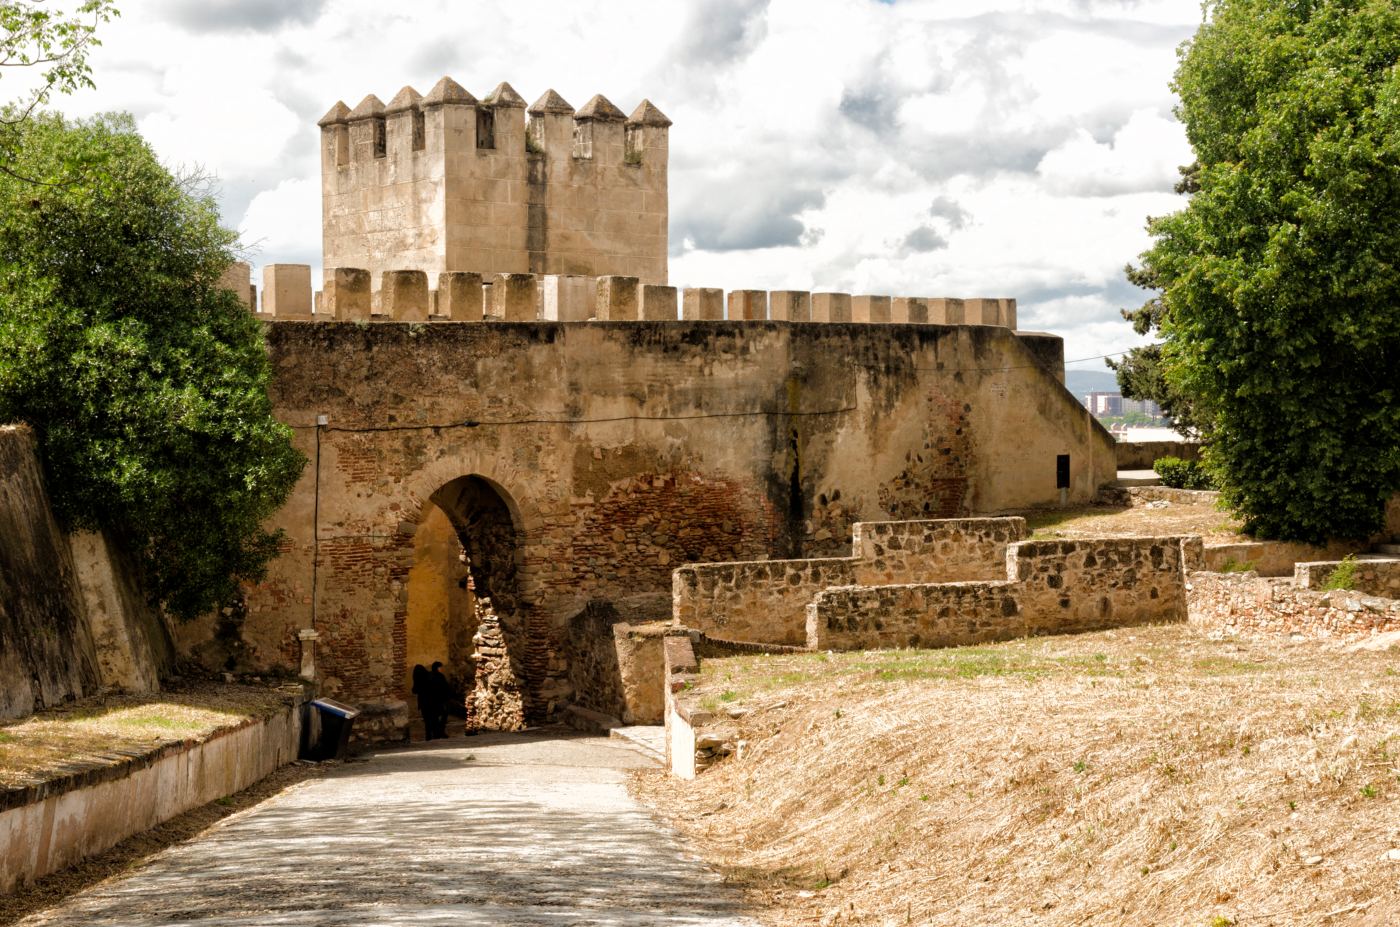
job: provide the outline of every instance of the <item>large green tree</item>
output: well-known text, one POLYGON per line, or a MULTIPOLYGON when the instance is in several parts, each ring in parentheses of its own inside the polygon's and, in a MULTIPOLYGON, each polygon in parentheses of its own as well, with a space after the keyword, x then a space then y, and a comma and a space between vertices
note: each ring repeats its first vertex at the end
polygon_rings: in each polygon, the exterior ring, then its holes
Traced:
POLYGON ((272 415, 267 389, 270 370, 259 323, 218 280, 231 261, 236 235, 220 226, 212 198, 166 171, 125 115, 75 122, 42 112, 14 127, 12 173, 0 175, 0 420, 26 420, 37 433, 57 514, 69 526, 109 530, 139 557, 148 590, 174 614, 186 618, 233 599, 239 580, 259 578, 279 540, 261 526, 286 498, 305 461, 272 415))
POLYGON ((1139 313, 1166 338, 1157 357, 1166 386, 1188 401, 1208 443, 1207 457, 1228 502, 1260 536, 1308 540, 1365 536, 1380 526, 1385 498, 1400 488, 1400 66, 1400 6, 1388 0, 1209 0, 1205 25, 1183 48, 1173 87, 1180 97, 1178 113, 1198 160, 1188 173, 1190 202, 1182 211, 1148 222, 1155 241, 1133 273, 1161 292, 1139 313))

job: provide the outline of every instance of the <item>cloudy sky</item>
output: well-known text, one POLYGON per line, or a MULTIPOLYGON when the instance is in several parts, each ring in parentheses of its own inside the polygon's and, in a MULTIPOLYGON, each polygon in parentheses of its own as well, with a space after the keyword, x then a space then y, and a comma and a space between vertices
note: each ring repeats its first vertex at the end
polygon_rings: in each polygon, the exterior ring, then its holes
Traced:
MULTIPOLYGON (((1179 208, 1175 167, 1191 160, 1168 87, 1177 47, 1201 22, 1198 0, 473 0, 126 0, 93 62, 98 89, 60 102, 67 112, 127 109, 168 163, 202 165, 219 176, 224 216, 254 249, 253 262, 321 263, 317 119, 339 98, 352 106, 370 92, 387 101, 405 83, 423 92, 447 74, 481 97, 503 79, 532 101, 552 86, 577 107, 600 91, 627 112, 647 96, 671 117, 671 282, 676 285, 810 289, 933 296, 1015 296, 1020 302, 1021 327, 1063 333, 1069 358, 1102 354, 1140 343, 1116 310, 1142 301, 1120 271, 1145 246, 1144 219, 1179 208)), ((1103 370, 1097 360, 1076 368, 1103 370)))

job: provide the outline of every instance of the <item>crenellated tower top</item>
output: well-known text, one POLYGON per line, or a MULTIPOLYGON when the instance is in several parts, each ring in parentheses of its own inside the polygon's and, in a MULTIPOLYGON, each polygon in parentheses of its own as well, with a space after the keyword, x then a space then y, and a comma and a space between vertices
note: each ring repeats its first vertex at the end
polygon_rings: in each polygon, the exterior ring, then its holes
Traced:
POLYGON ((479 99, 451 78, 443 77, 424 96, 411 86, 402 87, 387 104, 371 93, 352 109, 340 100, 321 118, 324 256, 325 267, 367 267, 378 280, 383 271, 404 269, 446 272, 624 275, 659 284, 667 280, 668 119, 650 100, 642 100, 629 118, 603 94, 596 95, 577 111, 552 88, 531 105, 506 81, 479 99))

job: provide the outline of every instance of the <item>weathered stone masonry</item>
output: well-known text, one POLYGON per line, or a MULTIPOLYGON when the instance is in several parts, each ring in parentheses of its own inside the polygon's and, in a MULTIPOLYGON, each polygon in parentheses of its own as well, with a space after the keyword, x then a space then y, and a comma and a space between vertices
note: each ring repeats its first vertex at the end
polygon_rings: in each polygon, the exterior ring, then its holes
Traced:
POLYGON ((848 550, 852 523, 924 514, 927 505, 946 515, 1007 509, 1054 500, 1057 454, 1071 456, 1071 500, 1086 501, 1114 474, 1113 443, 1012 331, 990 326, 811 324, 771 322, 383 324, 280 322, 268 326, 275 410, 313 461, 274 524, 287 532, 288 550, 248 597, 241 642, 248 668, 296 668, 299 630, 315 626, 323 690, 355 702, 404 697, 409 581, 416 532, 430 509, 441 507, 457 529, 476 585, 509 583, 492 596, 524 687, 527 715, 539 717, 570 696, 568 622, 594 600, 606 602, 629 623, 668 618, 672 569, 684 562, 834 555, 848 550), (510 522, 506 534, 484 528, 487 509, 510 522), (477 488, 472 501, 453 489, 468 477, 477 488))

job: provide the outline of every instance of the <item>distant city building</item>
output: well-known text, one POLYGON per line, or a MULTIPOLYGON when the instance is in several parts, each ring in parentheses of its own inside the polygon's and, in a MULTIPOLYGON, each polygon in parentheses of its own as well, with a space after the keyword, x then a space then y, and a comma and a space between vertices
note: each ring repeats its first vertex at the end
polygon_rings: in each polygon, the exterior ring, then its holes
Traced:
POLYGON ((1118 392, 1096 392, 1085 395, 1081 403, 1096 417, 1112 417, 1138 413, 1147 415, 1155 419, 1163 418, 1162 410, 1156 402, 1149 400, 1126 399, 1118 392))

